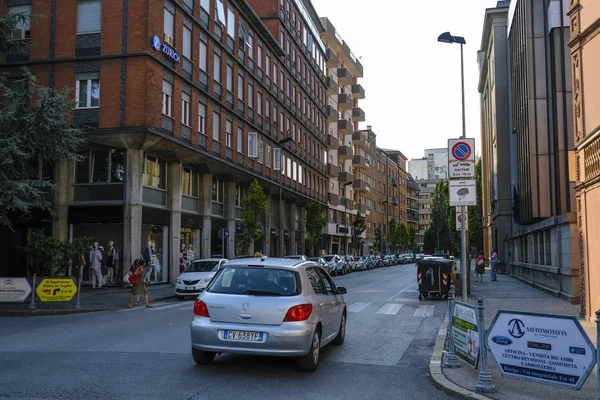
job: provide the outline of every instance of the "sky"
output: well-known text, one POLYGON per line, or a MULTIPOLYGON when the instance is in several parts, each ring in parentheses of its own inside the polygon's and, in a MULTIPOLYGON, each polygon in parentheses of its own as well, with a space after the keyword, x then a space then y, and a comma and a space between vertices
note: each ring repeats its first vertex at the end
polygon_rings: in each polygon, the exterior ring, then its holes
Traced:
POLYGON ((364 67, 364 76, 357 81, 365 88, 366 98, 359 101, 359 105, 365 112, 367 120, 359 125, 361 130, 370 124, 377 137, 377 147, 400 150, 408 159, 421 158, 425 149, 447 147, 447 139, 460 137, 462 133, 460 70, 460 45, 436 42, 439 34, 448 31, 453 35, 466 37, 464 49, 465 78, 466 127, 467 137, 476 138, 476 149, 480 148, 480 129, 477 52, 480 48, 485 9, 495 7, 497 0, 311 0, 320 17, 328 18, 364 67))

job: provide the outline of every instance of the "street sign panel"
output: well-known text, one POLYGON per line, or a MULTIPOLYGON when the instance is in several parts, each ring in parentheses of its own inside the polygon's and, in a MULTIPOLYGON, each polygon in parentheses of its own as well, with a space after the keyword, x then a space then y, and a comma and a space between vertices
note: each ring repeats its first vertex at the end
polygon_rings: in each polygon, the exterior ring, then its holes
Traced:
POLYGON ((450 178, 471 178, 475 176, 475 140, 470 138, 462 138, 458 139, 448 139, 448 173, 450 178))
POLYGON ((0 302, 22 302, 28 297, 31 292, 31 287, 29 283, 26 278, 15 278, 8 277, 4 278, 0 278, 0 302))
MULTIPOLYGON (((456 229, 457 231, 461 231, 462 227, 462 217, 460 211, 457 211, 456 216, 456 229)), ((469 231, 468 230, 468 214, 469 213, 465 212, 465 230, 469 231)))
POLYGON ((77 292, 77 288, 73 278, 45 278, 39 285, 36 290, 36 292, 41 301, 53 302, 60 301, 70 301, 77 292))
POLYGON ((475 180, 449 180, 449 198, 450 206, 477 206, 476 182, 475 180))
POLYGON ((455 355, 474 368, 477 368, 479 359, 479 351, 480 347, 479 338, 479 328, 476 313, 476 307, 467 303, 455 302, 452 319, 452 331, 455 355))
POLYGON ((228 237, 229 236, 229 232, 227 228, 220 228, 217 233, 218 238, 221 240, 228 237))
POLYGON ((488 331, 486 342, 492 356, 503 377, 508 377, 579 390, 594 367, 596 360, 596 351, 592 343, 582 328, 576 317, 499 310, 488 331))

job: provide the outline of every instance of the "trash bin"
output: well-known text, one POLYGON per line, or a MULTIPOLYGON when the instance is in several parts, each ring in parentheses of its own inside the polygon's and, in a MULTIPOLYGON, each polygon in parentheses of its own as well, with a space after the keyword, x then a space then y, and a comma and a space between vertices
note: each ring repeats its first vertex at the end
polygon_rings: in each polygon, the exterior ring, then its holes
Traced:
POLYGON ((435 298, 444 299, 448 297, 451 275, 454 271, 455 262, 453 260, 443 259, 432 259, 428 260, 419 260, 417 263, 417 279, 419 291, 419 301, 428 298, 435 298))

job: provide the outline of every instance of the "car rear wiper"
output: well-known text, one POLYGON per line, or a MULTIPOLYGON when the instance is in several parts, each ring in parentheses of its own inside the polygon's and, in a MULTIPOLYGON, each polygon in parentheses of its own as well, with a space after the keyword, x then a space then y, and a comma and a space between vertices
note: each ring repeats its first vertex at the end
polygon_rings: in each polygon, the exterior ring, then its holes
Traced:
POLYGON ((251 295, 255 295, 274 296, 281 296, 281 294, 277 292, 270 291, 264 290, 257 290, 251 289, 246 291, 246 294, 251 295))

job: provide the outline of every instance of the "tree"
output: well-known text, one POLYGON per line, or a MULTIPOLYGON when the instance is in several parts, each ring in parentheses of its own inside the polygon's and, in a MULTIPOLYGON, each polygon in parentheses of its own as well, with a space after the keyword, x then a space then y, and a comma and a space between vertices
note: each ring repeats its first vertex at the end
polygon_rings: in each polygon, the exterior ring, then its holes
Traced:
POLYGON ((423 252, 431 254, 434 253, 434 250, 436 246, 436 241, 435 234, 432 228, 430 227, 425 231, 424 236, 423 252))
POLYGON ((266 195, 256 179, 251 184, 242 199, 242 210, 241 215, 242 219, 241 224, 241 233, 240 246, 244 254, 248 254, 251 243, 261 239, 262 235, 260 228, 260 218, 266 207, 266 195))
POLYGON ((406 225, 403 221, 398 228, 398 233, 399 245, 403 252, 409 247, 409 233, 406 225))
POLYGON ((380 252, 383 240, 383 235, 382 231, 380 227, 377 227, 375 230, 374 234, 375 234, 372 247, 374 252, 380 252))
POLYGON ((432 211, 432 220, 431 227, 433 237, 435 241, 435 248, 439 251, 451 250, 452 244, 450 241, 448 225, 448 217, 451 213, 449 202, 448 182, 439 181, 436 185, 433 195, 431 207, 432 211))
POLYGON ((323 208, 323 207, 319 201, 313 199, 307 206, 306 213, 306 220, 307 240, 309 248, 314 252, 314 247, 322 236, 325 227, 327 223, 327 217, 323 208))
POLYGON ((391 244, 391 253, 395 253, 400 246, 400 238, 399 225, 395 218, 390 218, 388 228, 389 232, 389 236, 388 240, 391 244))
MULTIPOLYGON (((53 213, 52 203, 48 194, 55 189, 55 185, 49 180, 42 179, 42 170, 62 161, 73 161, 79 158, 77 152, 84 140, 82 130, 70 123, 74 103, 67 100, 70 91, 66 88, 58 91, 38 85, 34 76, 24 67, 21 79, 9 82, 5 76, 0 81, 0 90, 4 95, 0 109, 0 223, 12 229, 9 213, 27 215, 34 209, 38 208, 53 213)), ((0 55, 15 54, 24 51, 26 44, 22 41, 11 41, 11 33, 22 26, 29 17, 21 14, 0 17, 0 55)))
POLYGON ((34 269, 34 273, 43 276, 51 276, 64 275, 70 265, 74 265, 80 267, 86 264, 85 256, 88 252, 93 241, 92 239, 86 237, 73 239, 72 243, 68 241, 63 241, 55 237, 45 235, 42 231, 32 233, 31 239, 24 249, 34 269))
POLYGON ((408 235, 408 247, 411 252, 413 252, 415 251, 416 241, 416 231, 413 225, 412 224, 409 228, 408 235))
POLYGON ((360 254, 362 257, 364 241, 362 238, 362 235, 366 228, 366 224, 364 216, 361 215, 360 211, 358 211, 353 223, 353 227, 354 227, 352 239, 354 249, 360 251, 360 254))

